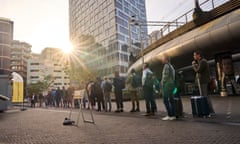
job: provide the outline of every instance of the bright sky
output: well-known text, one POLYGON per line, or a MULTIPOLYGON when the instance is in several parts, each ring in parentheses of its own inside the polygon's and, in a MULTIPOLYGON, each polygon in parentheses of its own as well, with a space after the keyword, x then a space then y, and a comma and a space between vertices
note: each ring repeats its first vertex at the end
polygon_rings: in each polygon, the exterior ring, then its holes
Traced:
MULTIPOLYGON (((69 31, 68 22, 68 0, 0 0, 0 17, 10 18, 14 23, 14 39, 27 42, 32 45, 32 51, 36 53, 40 53, 45 47, 50 47, 65 48, 69 46, 69 36, 68 29, 69 31)), ((153 21, 168 20, 172 20, 178 16, 182 14, 191 8, 193 8, 193 0, 146 0, 147 15, 147 19, 153 21)), ((159 28, 154 27, 150 27, 149 32, 159 28)))

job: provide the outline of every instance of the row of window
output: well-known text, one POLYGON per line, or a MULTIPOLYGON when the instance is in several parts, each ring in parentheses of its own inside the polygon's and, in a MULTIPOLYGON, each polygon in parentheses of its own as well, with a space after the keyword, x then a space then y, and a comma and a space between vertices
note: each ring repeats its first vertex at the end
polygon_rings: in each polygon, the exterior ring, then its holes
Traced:
MULTIPOLYGON (((1 33, 0 31, 0 43, 7 44, 11 44, 11 42, 12 40, 10 35, 9 34, 1 33)), ((0 28, 1 28, 1 27, 0 26, 0 28)))
POLYGON ((0 32, 12 33, 13 29, 12 31, 12 25, 9 23, 4 22, 0 21, 0 32))
POLYGON ((70 85, 70 83, 54 83, 55 86, 68 85, 70 85))
POLYGON ((101 69, 97 71, 97 74, 100 76, 112 75, 115 71, 119 71, 121 73, 126 73, 128 69, 128 67, 126 66, 115 65, 115 66, 109 68, 101 69))
MULTIPOLYGON (((38 76, 30 76, 31 79, 38 79, 40 77, 38 76)), ((60 76, 57 76, 53 78, 57 79, 62 79, 62 77, 60 76)), ((63 77, 65 79, 69 79, 69 77, 65 77, 67 76, 63 77)))

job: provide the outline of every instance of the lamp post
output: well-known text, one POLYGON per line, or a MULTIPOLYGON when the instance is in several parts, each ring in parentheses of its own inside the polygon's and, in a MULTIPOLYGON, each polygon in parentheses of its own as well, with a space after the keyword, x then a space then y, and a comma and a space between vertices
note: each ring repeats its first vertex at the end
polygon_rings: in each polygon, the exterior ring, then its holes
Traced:
POLYGON ((142 27, 140 23, 139 27, 140 31, 140 47, 141 51, 142 63, 142 67, 144 65, 144 61, 143 48, 142 35, 142 27))
MULTIPOLYGON (((130 18, 129 16, 128 23, 128 27, 129 41, 129 53, 132 49, 132 39, 131 26, 132 24, 135 20, 135 16, 131 16, 130 18)), ((130 60, 130 59, 129 58, 129 60, 130 60)))
MULTIPOLYGON (((143 50, 144 48, 142 34, 142 27, 145 26, 165 26, 167 25, 169 27, 177 27, 182 24, 185 24, 182 22, 176 22, 176 23, 165 21, 145 21, 137 20, 136 21, 135 16, 130 16, 132 17, 129 17, 128 21, 128 25, 129 41, 129 49, 132 49, 132 40, 131 25, 139 26, 140 35, 139 33, 140 39, 140 47, 141 51, 142 65, 144 64, 144 54, 143 50)), ((162 35, 162 32, 161 33, 162 35)))

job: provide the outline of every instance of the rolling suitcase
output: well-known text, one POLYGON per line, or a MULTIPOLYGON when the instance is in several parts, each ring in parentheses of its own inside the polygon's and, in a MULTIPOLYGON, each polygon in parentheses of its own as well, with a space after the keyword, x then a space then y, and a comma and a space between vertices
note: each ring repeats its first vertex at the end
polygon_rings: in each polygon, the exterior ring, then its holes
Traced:
POLYGON ((193 96, 191 97, 191 101, 192 111, 193 117, 208 117, 210 113, 208 101, 206 96, 202 96, 202 94, 200 82, 199 78, 197 78, 198 85, 200 94, 200 96, 193 96))
POLYGON ((181 98, 174 98, 175 108, 175 115, 178 119, 179 118, 183 117, 183 107, 181 98))
POLYGON ((207 97, 203 96, 192 96, 191 99, 192 113, 194 117, 205 117, 209 116, 210 112, 209 114, 209 107, 207 99, 207 97))

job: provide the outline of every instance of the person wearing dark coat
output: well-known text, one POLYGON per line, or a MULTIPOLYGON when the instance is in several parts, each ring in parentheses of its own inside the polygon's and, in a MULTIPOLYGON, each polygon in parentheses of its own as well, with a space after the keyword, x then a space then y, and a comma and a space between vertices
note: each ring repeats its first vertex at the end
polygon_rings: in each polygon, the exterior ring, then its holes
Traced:
POLYGON ((116 99, 117 110, 114 112, 123 112, 123 98, 122 91, 125 87, 125 83, 123 79, 120 78, 119 73, 120 72, 115 72, 115 76, 113 80, 114 91, 116 99))
POLYGON ((194 72, 195 70, 196 75, 196 79, 199 79, 200 83, 201 91, 202 91, 202 95, 207 97, 208 102, 210 111, 210 114, 214 115, 215 113, 212 104, 211 99, 208 94, 208 86, 210 82, 210 71, 209 66, 206 59, 205 59, 200 51, 195 51, 193 55, 194 59, 194 61, 192 61, 192 65, 194 72))
POLYGON ((99 78, 97 78, 96 83, 95 81, 93 86, 94 88, 93 94, 94 92, 94 97, 96 97, 97 101, 97 107, 98 105, 97 111, 102 111, 102 108, 104 111, 105 107, 103 96, 103 92, 101 88, 101 79, 99 78))
POLYGON ((61 98, 61 91, 59 87, 58 86, 56 93, 56 106, 59 107, 60 106, 61 98))

